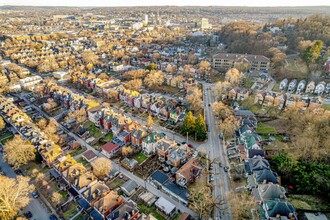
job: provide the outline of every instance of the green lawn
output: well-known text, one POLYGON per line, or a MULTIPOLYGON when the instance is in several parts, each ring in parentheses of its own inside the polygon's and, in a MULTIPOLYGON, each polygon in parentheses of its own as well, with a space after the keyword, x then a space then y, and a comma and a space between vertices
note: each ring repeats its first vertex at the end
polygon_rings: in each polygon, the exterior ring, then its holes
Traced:
POLYGON ((151 213, 156 219, 161 220, 165 220, 167 219, 162 216, 162 215, 158 213, 156 208, 155 205, 154 205, 150 207, 149 207, 146 205, 141 203, 139 204, 138 205, 138 206, 142 213, 149 214, 151 213))
POLYGON ((84 128, 88 128, 94 125, 94 123, 90 121, 86 121, 83 125, 84 128))
POLYGON ((64 219, 67 220, 74 216, 77 212, 76 206, 77 208, 78 204, 76 203, 74 203, 70 205, 69 209, 64 212, 63 211, 63 215, 62 213, 64 219))
POLYGON ((323 104, 322 107, 323 108, 326 110, 330 110, 330 104, 323 104))
POLYGON ((81 157, 75 161, 79 162, 77 163, 82 163, 86 168, 86 165, 89 163, 81 157))
POLYGON ((258 123, 258 126, 256 130, 257 133, 265 133, 276 134, 277 132, 275 128, 266 124, 262 123, 258 123))
POLYGON ((96 127, 94 123, 90 121, 86 121, 83 126, 83 127, 88 129, 90 134, 91 135, 95 137, 95 138, 99 138, 103 135, 101 131, 100 132, 99 128, 96 127))
POLYGON ((288 201, 292 203, 296 209, 305 209, 321 211, 329 210, 330 209, 330 205, 326 200, 319 197, 317 196, 292 194, 288 196, 288 201))
POLYGON ((113 133, 111 132, 105 136, 104 137, 103 139, 102 137, 102 141, 107 142, 111 142, 113 138, 113 133))
POLYGON ((139 164, 145 161, 148 157, 144 154, 141 152, 135 157, 135 160, 137 160, 139 164))
POLYGON ((110 184, 107 184, 109 188, 113 190, 117 188, 118 187, 119 187, 125 183, 125 182, 124 178, 120 179, 122 178, 117 177, 111 181, 110 184))

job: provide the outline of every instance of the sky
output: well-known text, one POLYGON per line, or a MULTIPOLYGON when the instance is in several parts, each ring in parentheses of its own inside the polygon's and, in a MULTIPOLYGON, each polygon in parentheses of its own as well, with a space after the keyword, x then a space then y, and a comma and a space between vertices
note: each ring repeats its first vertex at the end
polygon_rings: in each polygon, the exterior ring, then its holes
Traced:
POLYGON ((0 5, 20 5, 43 6, 156 6, 165 5, 188 6, 316 6, 325 5, 330 6, 330 0, 0 0, 0 5))

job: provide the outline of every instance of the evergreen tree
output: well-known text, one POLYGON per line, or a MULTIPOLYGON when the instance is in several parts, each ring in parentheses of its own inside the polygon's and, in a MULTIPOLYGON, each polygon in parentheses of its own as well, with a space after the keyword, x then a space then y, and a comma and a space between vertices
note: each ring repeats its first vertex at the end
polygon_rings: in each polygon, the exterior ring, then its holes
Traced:
POLYGON ((197 140, 200 140, 201 141, 206 139, 207 135, 207 131, 205 122, 203 117, 200 113, 197 118, 196 123, 195 129, 197 140))
POLYGON ((180 129, 182 129, 182 133, 185 134, 188 132, 189 135, 190 133, 190 135, 195 133, 195 119, 191 111, 190 111, 186 117, 185 118, 183 122, 182 128, 180 129))

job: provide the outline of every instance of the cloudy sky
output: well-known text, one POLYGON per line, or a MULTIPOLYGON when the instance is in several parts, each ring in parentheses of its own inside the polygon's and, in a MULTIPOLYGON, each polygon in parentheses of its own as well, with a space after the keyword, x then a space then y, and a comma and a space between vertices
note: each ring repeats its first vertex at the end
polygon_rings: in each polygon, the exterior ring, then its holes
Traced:
POLYGON ((26 5, 49 6, 147 6, 170 5, 175 5, 182 6, 186 5, 201 6, 208 6, 212 5, 216 6, 313 6, 326 5, 330 6, 330 0, 271 0, 273 1, 267 0, 0 0, 0 5, 26 5))

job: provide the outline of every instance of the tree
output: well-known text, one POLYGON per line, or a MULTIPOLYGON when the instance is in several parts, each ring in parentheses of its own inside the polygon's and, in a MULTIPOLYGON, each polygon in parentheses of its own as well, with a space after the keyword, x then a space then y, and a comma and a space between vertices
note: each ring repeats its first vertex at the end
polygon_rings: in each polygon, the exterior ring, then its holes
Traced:
POLYGON ((114 90, 111 90, 106 94, 109 99, 113 101, 117 101, 118 99, 118 91, 114 90))
POLYGON ((196 87, 192 90, 189 91, 187 97, 186 95, 186 99, 190 104, 191 105, 190 109, 196 111, 200 110, 203 104, 202 97, 202 91, 196 87))
POLYGON ((43 118, 41 119, 37 122, 37 126, 42 130, 44 130, 46 127, 48 123, 47 119, 43 118))
POLYGON ((52 204, 56 207, 61 204, 62 200, 62 196, 61 194, 57 192, 53 192, 51 196, 51 200, 52 204))
POLYGON ((56 58, 49 57, 45 59, 41 61, 40 61, 37 67, 37 71, 40 73, 47 73, 57 70, 59 68, 58 64, 55 59, 56 58))
POLYGON ((238 128, 238 122, 234 115, 231 115, 224 120, 219 122, 219 127, 224 136, 225 139, 235 136, 234 135, 235 130, 238 128))
POLYGON ((162 85, 165 79, 165 74, 160 71, 152 71, 145 77, 144 82, 148 87, 153 87, 162 85))
POLYGON ((237 86, 241 81, 244 76, 239 70, 235 68, 230 68, 232 69, 229 69, 226 73, 225 79, 226 81, 231 83, 233 85, 237 86))
POLYGON ((205 122, 203 116, 200 114, 199 114, 196 121, 195 131, 197 139, 197 140, 202 141, 206 139, 207 137, 207 131, 205 122))
POLYGON ((151 115, 149 115, 147 119, 146 125, 149 129, 150 128, 152 127, 154 123, 153 119, 151 115))
POLYGON ((27 177, 17 176, 16 179, 0 175, 0 219, 7 220, 14 219, 18 212, 20 210, 29 204, 30 200, 29 195, 31 191, 32 193, 33 187, 29 183, 30 179, 27 177))
POLYGON ((323 42, 321 40, 317 40, 314 44, 310 46, 306 49, 304 55, 303 53, 303 58, 308 65, 315 63, 319 58, 320 56, 323 45, 323 42))
POLYGON ((106 158, 102 157, 103 158, 97 158, 92 164, 93 171, 94 175, 98 177, 100 179, 104 178, 108 176, 112 169, 112 164, 110 160, 106 158))
POLYGON ((82 58, 84 62, 88 64, 89 63, 94 65, 98 63, 98 61, 99 57, 92 51, 84 51, 82 55, 82 58))
POLYGON ((198 214, 198 219, 209 219, 211 216, 214 210, 217 206, 217 200, 213 198, 210 187, 205 186, 203 186, 196 189, 191 190, 191 192, 189 198, 189 206, 192 210, 198 214))
POLYGON ((142 84, 142 80, 140 79, 132 79, 134 80, 130 80, 129 83, 128 81, 126 85, 128 89, 136 91, 140 91, 142 84))
POLYGON ((196 125, 195 119, 191 111, 190 111, 186 117, 185 118, 183 122, 182 128, 181 129, 183 134, 187 134, 186 133, 190 134, 194 134, 195 130, 195 123, 196 125))
POLYGON ((174 76, 176 77, 172 78, 172 82, 170 83, 174 83, 177 87, 179 84, 184 78, 182 75, 177 75, 179 76, 174 76))
POLYGON ((217 102, 211 103, 211 107, 212 111, 215 116, 219 116, 221 119, 222 120, 226 119, 227 118, 231 115, 232 115, 232 112, 227 105, 226 105, 222 102, 221 101, 217 102))
POLYGON ((121 151, 123 156, 126 157, 132 154, 133 152, 133 148, 129 146, 123 146, 121 151))
POLYGON ((231 191, 226 194, 226 197, 230 206, 233 220, 248 220, 253 219, 252 212, 251 214, 251 209, 256 208, 256 204, 252 195, 250 195, 246 192, 234 193, 236 192, 231 191))
POLYGON ((7 160, 9 164, 13 165, 15 169, 19 168, 22 165, 26 164, 30 161, 35 159, 36 155, 35 154, 35 147, 27 140, 23 140, 21 136, 19 135, 15 135, 13 139, 6 142, 5 146, 4 147, 4 152, 6 153, 5 158, 7 160))
POLYGON ((225 81, 224 82, 218 81, 213 88, 212 88, 215 94, 218 98, 219 99, 223 94, 227 95, 228 90, 230 90, 232 85, 229 82, 225 81))
POLYGON ((199 65, 199 67, 203 69, 204 70, 209 70, 211 66, 209 62, 205 60, 201 61, 201 63, 199 65))
POLYGON ((0 131, 4 129, 6 125, 6 124, 2 117, 0 115, 0 131))
POLYGON ((156 64, 155 63, 151 63, 145 68, 150 71, 155 70, 156 70, 156 64))

